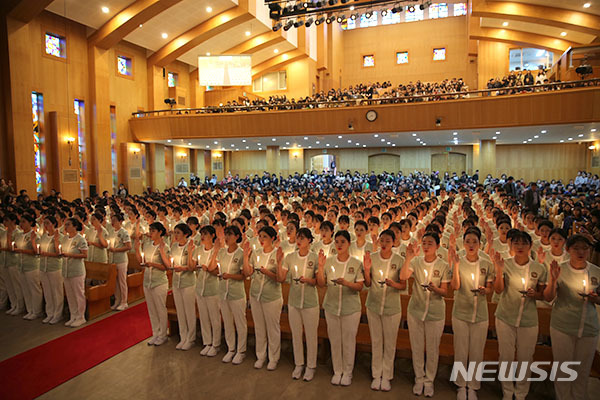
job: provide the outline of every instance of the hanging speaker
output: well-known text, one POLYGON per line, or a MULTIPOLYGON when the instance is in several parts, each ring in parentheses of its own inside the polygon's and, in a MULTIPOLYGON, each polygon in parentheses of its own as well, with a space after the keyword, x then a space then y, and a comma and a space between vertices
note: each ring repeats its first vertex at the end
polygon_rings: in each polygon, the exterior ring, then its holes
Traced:
POLYGON ((163 78, 165 78, 165 68, 163 68, 162 71, 163 78))

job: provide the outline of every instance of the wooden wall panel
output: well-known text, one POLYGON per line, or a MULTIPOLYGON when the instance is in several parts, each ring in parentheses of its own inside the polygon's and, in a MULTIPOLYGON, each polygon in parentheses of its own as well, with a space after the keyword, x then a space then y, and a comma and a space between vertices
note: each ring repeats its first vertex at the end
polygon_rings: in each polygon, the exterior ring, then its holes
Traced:
POLYGON ((258 174, 260 177, 266 169, 266 151, 238 151, 232 152, 231 159, 231 170, 232 174, 239 174, 241 178, 242 176, 258 174))
POLYGON ((190 180, 190 149, 181 147, 173 147, 174 167, 174 185, 178 185, 181 178, 183 177, 189 186, 190 180))

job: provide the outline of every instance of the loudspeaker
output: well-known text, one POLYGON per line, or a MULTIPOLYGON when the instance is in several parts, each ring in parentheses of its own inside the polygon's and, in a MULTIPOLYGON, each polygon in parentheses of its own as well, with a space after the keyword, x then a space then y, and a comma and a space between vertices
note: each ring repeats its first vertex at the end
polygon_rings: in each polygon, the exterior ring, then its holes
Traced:
POLYGON ((89 184, 89 195, 92 199, 93 198, 97 196, 96 185, 89 184))
POLYGON ((165 72, 165 68, 162 68, 162 73, 164 79, 166 74, 165 72))

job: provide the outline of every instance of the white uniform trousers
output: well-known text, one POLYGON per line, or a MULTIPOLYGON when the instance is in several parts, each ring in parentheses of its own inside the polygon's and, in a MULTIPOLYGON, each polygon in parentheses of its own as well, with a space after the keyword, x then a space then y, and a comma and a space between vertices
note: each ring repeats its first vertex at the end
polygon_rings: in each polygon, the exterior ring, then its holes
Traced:
POLYGON ((280 357, 281 340, 280 323, 280 318, 283 302, 283 298, 267 303, 261 302, 250 296, 250 301, 255 333, 256 346, 256 356, 258 360, 267 360, 267 342, 268 344, 268 358, 269 362, 278 362, 280 357))
POLYGON ((85 292, 85 274, 80 276, 64 279, 64 286, 70 313, 71 320, 75 321, 80 320, 85 318, 86 303, 85 292))
POLYGON ((8 301, 9 297, 8 296, 8 284, 7 280, 9 279, 7 275, 8 274, 8 270, 4 266, 0 266, 0 309, 2 309, 6 308, 8 301))
POLYGON ((24 297, 27 313, 39 316, 42 314, 42 305, 43 295, 40 283, 40 273, 39 269, 26 272, 20 272, 19 276, 24 297))
POLYGON ((46 304, 46 315, 51 318, 57 320, 61 318, 64 305, 64 295, 62 271, 59 270, 51 272, 44 272, 40 271, 40 279, 43 290, 43 293, 46 304))
POLYGON ((25 304, 23 292, 20 281, 19 276, 20 272, 16 266, 8 266, 8 279, 10 283, 6 287, 12 287, 13 296, 10 298, 11 292, 9 289, 9 298, 11 303, 11 307, 22 313, 25 309, 25 304))
POLYGON ((355 313, 343 316, 337 316, 325 311, 325 315, 327 323, 327 330, 330 343, 333 368, 335 375, 352 375, 355 360, 356 342, 356 337, 361 315, 360 311, 355 313))
POLYGON ((318 344, 319 307, 305 308, 301 309, 288 305, 288 317, 292 335, 292 340, 294 356, 294 361, 296 366, 304 366, 303 328, 306 339, 307 355, 307 367, 312 368, 316 368, 318 344))
POLYGON ((530 327, 513 327, 496 318, 496 330, 498 338, 499 354, 499 362, 507 362, 518 361, 518 368, 516 372, 518 377, 523 362, 527 362, 527 373, 524 379, 520 382, 502 381, 503 396, 510 398, 514 395, 517 400, 521 400, 525 399, 529 391, 530 383, 527 379, 532 374, 529 365, 532 361, 538 336, 538 326, 530 327), (516 361, 515 358, 515 349, 516 351, 516 361))
POLYGON ((220 307, 225 333, 225 337, 229 352, 236 352, 236 331, 237 333, 237 352, 242 353, 246 352, 247 340, 246 299, 243 298, 238 300, 221 300, 221 307, 220 307))
POLYGON ((388 380, 392 380, 394 376, 394 361, 396 350, 397 337, 401 318, 401 313, 390 315, 380 315, 367 308, 368 323, 372 346, 372 376, 374 379, 381 378, 388 380))
MULTIPOLYGON (((468 362, 475 362, 478 366, 483 360, 483 355, 488 331, 489 321, 482 321, 478 323, 473 323, 462 320, 452 316, 453 339, 454 349, 454 362, 461 362, 466 370, 468 367, 468 362)), ((476 378, 466 382, 462 374, 458 374, 455 384, 461 389, 467 386, 471 389, 479 391, 481 384, 476 378)))
POLYGON ((196 336, 196 319, 195 296, 195 286, 191 286, 184 288, 179 288, 173 287, 173 295, 176 307, 180 338, 183 343, 191 343, 195 342, 196 336))
POLYGON ((166 300, 168 289, 168 284, 164 284, 151 288, 143 287, 153 334, 153 338, 166 338, 167 334, 167 328, 168 320, 166 304, 166 300))
POLYGON ((117 274, 117 280, 114 293, 115 297, 115 305, 127 305, 128 295, 127 274, 128 262, 116 264, 117 274))
POLYGON ((445 320, 433 321, 422 321, 418 318, 414 317, 411 313, 407 313, 407 319, 414 372, 415 374, 415 383, 422 383, 428 385, 433 385, 437 372, 439 357, 439 348, 445 320), (425 353, 426 351, 427 357, 425 363, 425 353))
POLYGON ((201 327, 202 340, 204 345, 211 345, 217 349, 221 344, 221 326, 220 303, 219 297, 217 295, 213 296, 199 296, 196 292, 196 300, 198 308, 201 327))
MULTIPOLYGON (((577 372, 577 378, 571 382, 555 380, 554 384, 555 390, 557 400, 584 400, 588 399, 588 383, 590 372, 594 357, 594 350, 597 346, 599 337, 583 337, 579 338, 564 333, 551 327, 550 331, 552 343, 553 360, 558 362, 573 361, 580 361, 581 365, 570 365, 569 367, 577 372)), ((559 371, 556 377, 559 378, 566 376, 559 371)))

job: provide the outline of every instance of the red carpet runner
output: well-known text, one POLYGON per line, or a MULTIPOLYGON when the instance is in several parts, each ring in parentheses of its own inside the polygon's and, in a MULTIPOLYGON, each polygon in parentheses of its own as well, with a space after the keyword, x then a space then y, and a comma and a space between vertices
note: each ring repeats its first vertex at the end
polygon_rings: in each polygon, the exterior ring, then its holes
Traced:
POLYGON ((33 399, 147 338, 152 335, 146 303, 144 302, 133 307, 97 322, 8 359, 0 363, 0 398, 5 400, 12 399, 33 399))

